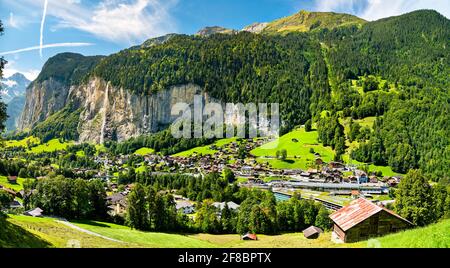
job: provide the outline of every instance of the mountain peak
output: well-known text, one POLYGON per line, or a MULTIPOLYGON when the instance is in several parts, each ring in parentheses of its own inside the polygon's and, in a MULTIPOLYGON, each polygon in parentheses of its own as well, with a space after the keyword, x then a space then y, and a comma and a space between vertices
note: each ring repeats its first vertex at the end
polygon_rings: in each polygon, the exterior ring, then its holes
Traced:
POLYGON ((30 82, 22 73, 16 72, 18 73, 15 73, 6 79, 9 80, 13 80, 17 82, 18 81, 26 81, 30 82))
POLYGON ((286 34, 290 32, 306 32, 324 29, 332 29, 340 27, 355 25, 360 26, 366 23, 366 21, 353 15, 330 12, 313 12, 302 10, 291 16, 279 19, 269 23, 262 33, 275 34, 286 34))
POLYGON ((196 35, 206 37, 211 36, 211 35, 220 33, 221 34, 235 34, 238 32, 235 30, 226 28, 218 26, 208 26, 198 31, 196 35))
POLYGON ((28 80, 23 74, 19 73, 15 73, 9 77, 0 81, 0 95, 5 103, 8 103, 15 97, 23 96, 25 93, 27 88, 31 81, 28 80))

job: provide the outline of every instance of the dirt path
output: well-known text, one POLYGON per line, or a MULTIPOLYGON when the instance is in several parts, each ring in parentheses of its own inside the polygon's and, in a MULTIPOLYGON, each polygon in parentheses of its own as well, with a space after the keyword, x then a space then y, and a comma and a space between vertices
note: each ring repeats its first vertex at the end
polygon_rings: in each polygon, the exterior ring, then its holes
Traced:
POLYGON ((111 238, 104 236, 99 234, 82 228, 71 223, 66 220, 56 220, 56 222, 63 224, 69 227, 84 233, 102 238, 113 242, 121 243, 125 243, 125 242, 111 238))

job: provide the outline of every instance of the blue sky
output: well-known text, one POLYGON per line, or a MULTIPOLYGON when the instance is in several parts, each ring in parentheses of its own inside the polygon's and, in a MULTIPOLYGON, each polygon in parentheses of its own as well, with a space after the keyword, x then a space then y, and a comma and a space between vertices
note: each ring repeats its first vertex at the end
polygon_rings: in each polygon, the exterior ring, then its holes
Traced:
POLYGON ((371 20, 400 14, 419 9, 433 9, 450 18, 450 7, 447 0, 279 0, 95 0, 0 0, 0 17, 5 27, 5 33, 0 38, 0 54, 9 62, 4 72, 6 77, 18 71, 23 73, 30 79, 35 78, 48 58, 62 52, 75 52, 87 55, 107 55, 128 47, 141 43, 147 39, 169 33, 179 33, 192 34, 206 26, 221 26, 229 28, 240 29, 254 22, 265 22, 293 14, 302 9, 313 11, 331 11, 349 13, 371 20), (45 17, 43 10, 47 5, 45 17))

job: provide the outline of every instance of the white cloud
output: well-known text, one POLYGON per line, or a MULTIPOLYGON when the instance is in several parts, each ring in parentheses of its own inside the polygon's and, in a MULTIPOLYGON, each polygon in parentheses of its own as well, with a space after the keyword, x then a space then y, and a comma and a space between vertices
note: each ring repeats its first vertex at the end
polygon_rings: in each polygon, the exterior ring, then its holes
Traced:
POLYGON ((319 11, 330 11, 354 14, 362 18, 369 20, 376 20, 381 18, 399 15, 420 9, 433 9, 439 12, 448 18, 450 17, 450 6, 448 0, 370 0, 315 0, 316 4, 315 9, 319 11))
MULTIPOLYGON (((102 0, 98 4, 91 6, 87 3, 77 0, 49 0, 47 15, 59 19, 52 29, 70 28, 77 29, 94 35, 102 39, 119 43, 134 44, 141 41, 175 31, 175 26, 174 21, 169 12, 170 8, 174 6, 178 0, 102 0)), ((28 4, 36 7, 42 9, 44 0, 39 1, 33 0, 23 0, 28 4)))
POLYGON ((44 49, 48 48, 67 47, 76 47, 91 46, 95 44, 89 43, 57 43, 55 44, 50 44, 35 46, 10 51, 0 52, 0 56, 15 54, 25 52, 31 51, 44 49))

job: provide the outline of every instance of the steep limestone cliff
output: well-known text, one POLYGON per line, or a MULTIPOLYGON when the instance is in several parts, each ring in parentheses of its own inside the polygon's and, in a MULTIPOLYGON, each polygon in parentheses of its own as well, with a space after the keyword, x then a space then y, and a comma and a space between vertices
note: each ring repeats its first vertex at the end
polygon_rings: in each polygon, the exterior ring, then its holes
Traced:
POLYGON ((24 130, 33 128, 38 123, 44 120, 54 113, 65 107, 69 90, 68 86, 51 78, 48 79, 42 82, 35 82, 27 89, 25 105, 18 124, 18 129, 24 130))
MULTIPOLYGON (((122 88, 116 88, 103 80, 98 78, 93 78, 85 85, 72 87, 69 94, 69 101, 74 102, 82 109, 78 129, 80 142, 89 141, 99 143, 109 140, 117 140, 121 141, 132 137, 156 132, 168 126, 175 118, 171 116, 171 109, 173 105, 180 102, 192 104, 195 95, 202 94, 201 88, 193 84, 174 86, 150 96, 138 96, 122 88)), ((206 102, 210 101, 208 96, 204 93, 203 97, 206 102)))

